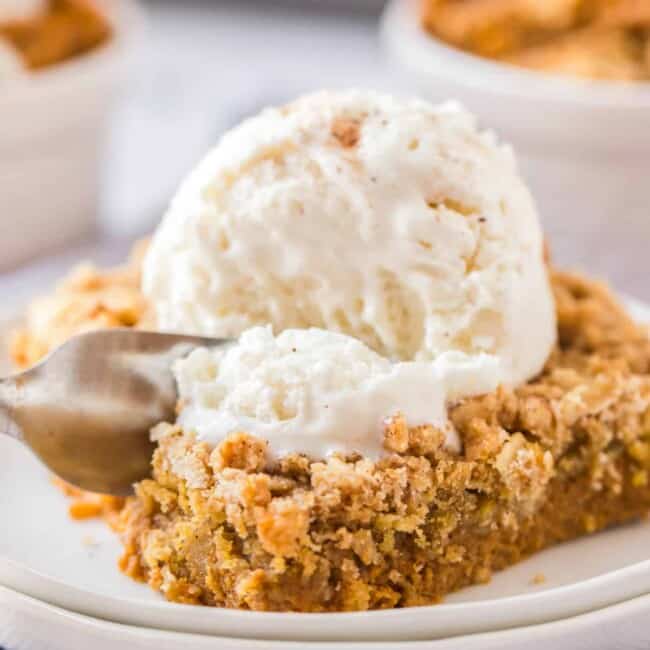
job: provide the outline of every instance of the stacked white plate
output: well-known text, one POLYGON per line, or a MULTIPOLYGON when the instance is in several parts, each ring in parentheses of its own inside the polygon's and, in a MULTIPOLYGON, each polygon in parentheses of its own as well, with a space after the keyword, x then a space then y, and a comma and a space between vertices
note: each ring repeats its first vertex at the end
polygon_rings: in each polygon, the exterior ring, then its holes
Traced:
MULTIPOLYGON (((116 566, 121 544, 101 521, 73 522, 68 518, 66 499, 52 485, 47 471, 17 442, 0 436, 0 644, 11 650, 51 650, 178 649, 271 650, 355 648, 385 648, 441 650, 504 649, 580 648, 649 647, 650 635, 650 520, 628 525, 551 549, 494 576, 490 584, 463 590, 436 606, 374 612, 338 614, 288 614, 250 612, 167 603, 147 586, 135 583, 120 573, 116 566)), ((650 309, 633 304, 639 317, 650 320, 650 309)), ((9 331, 11 318, 0 324, 0 338, 9 331)), ((0 375, 9 371, 6 358, 0 367, 0 375)))

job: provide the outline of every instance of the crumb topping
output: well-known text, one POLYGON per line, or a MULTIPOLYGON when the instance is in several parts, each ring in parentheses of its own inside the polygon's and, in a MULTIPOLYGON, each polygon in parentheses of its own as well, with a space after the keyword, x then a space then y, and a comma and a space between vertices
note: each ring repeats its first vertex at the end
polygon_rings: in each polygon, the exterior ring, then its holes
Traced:
POLYGON ((27 310, 25 327, 14 334, 9 348, 16 364, 21 367, 32 365, 44 356, 48 351, 61 344, 73 335, 92 330, 116 327, 130 327, 147 323, 147 306, 140 290, 140 263, 145 245, 137 245, 130 261, 127 265, 106 271, 102 271, 89 264, 83 264, 71 272, 56 288, 52 294, 35 300, 27 310))
POLYGON ((46 11, 41 15, 25 20, 0 23, 0 40, 6 40, 14 47, 28 68, 37 69, 56 64, 86 53, 106 42, 111 36, 111 28, 108 21, 91 0, 48 0, 46 11))
POLYGON ((431 33, 456 46, 474 53, 528 68, 580 77, 617 80, 640 81, 650 79, 650 4, 642 0, 422 0, 422 23, 431 33))

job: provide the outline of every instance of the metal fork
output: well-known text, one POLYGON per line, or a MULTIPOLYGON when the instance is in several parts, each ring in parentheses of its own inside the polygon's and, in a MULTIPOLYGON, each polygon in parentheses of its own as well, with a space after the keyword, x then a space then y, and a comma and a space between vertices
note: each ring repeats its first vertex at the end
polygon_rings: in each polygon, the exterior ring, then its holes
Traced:
POLYGON ((0 381, 0 431, 26 444, 50 470, 66 481, 85 490, 116 495, 129 495, 134 483, 149 475, 153 448, 148 432, 155 423, 174 420, 178 392, 172 372, 173 362, 201 346, 212 347, 227 344, 229 340, 124 329, 114 329, 90 332, 72 338, 31 369, 0 381))

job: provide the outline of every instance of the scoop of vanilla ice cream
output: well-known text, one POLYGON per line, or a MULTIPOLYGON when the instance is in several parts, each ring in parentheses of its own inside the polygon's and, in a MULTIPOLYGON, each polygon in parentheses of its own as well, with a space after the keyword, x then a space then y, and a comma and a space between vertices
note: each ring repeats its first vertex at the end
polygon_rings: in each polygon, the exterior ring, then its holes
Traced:
POLYGON ((4 23, 16 21, 28 20, 44 13, 47 9, 48 0, 0 0, 0 23, 4 23))
POLYGON ((195 431, 201 440, 215 445, 233 431, 244 431, 269 441, 269 452, 272 457, 297 451, 320 459, 335 451, 346 452, 355 451, 369 458, 378 458, 382 452, 384 420, 394 415, 403 414, 410 425, 431 424, 445 432, 447 448, 458 450, 461 443, 447 419, 447 403, 460 385, 464 394, 477 394, 493 388, 497 360, 487 355, 468 356, 458 352, 446 352, 432 362, 391 362, 352 337, 320 329, 286 330, 274 338, 271 326, 249 329, 231 348, 199 349, 174 365, 181 403, 185 404, 178 421, 187 430, 195 431))
POLYGON ((282 108, 268 109, 228 133, 183 184, 155 235, 144 264, 143 290, 155 308, 162 329, 234 337, 251 326, 270 323, 276 332, 291 328, 317 327, 349 334, 390 359, 430 361, 453 349, 469 355, 490 354, 500 359, 499 381, 514 385, 540 372, 556 337, 554 307, 543 257, 541 231, 533 201, 520 177, 510 148, 500 145, 492 134, 478 131, 473 117, 457 105, 432 106, 422 101, 405 101, 369 92, 314 93, 282 108))

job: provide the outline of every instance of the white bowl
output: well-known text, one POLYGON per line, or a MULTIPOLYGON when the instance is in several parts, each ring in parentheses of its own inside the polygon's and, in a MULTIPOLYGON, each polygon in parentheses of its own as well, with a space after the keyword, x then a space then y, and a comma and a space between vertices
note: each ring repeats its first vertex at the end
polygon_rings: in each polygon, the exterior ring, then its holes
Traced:
MULTIPOLYGON (((277 640, 287 648, 322 642, 329 648, 341 642, 369 642, 392 641, 392 647, 445 648, 471 647, 450 642, 451 638, 548 623, 594 612, 650 594, 649 520, 623 526, 549 549, 495 575, 490 584, 464 589, 448 597, 442 605, 396 610, 326 614, 263 613, 169 603, 146 585, 131 580, 119 572, 116 565, 121 543, 102 521, 72 522, 67 515, 67 499, 52 486, 49 474, 26 449, 13 440, 0 435, 0 522, 5 522, 0 539, 0 585, 67 611, 128 626, 233 639, 277 640), (533 576, 544 573, 547 582, 539 586, 531 583, 533 576), (419 645, 408 645, 417 640, 428 641, 419 645)), ((16 322, 14 313, 0 319, 0 350, 5 349, 2 339, 16 322)), ((632 301, 628 305, 639 320, 650 321, 650 308, 632 301)), ((232 641, 232 648, 257 648, 254 642, 232 641)), ((650 615, 650 597, 644 598, 644 616, 650 615)), ((647 625, 629 632, 649 636, 647 625)), ((3 628, 3 602, 0 588, 0 632, 3 628)), ((6 360, 0 358, 0 376, 7 371, 6 360)), ((21 618, 23 631, 31 628, 21 618)))
POLYGON ((99 161, 109 117, 126 73, 128 54, 139 30, 141 15, 134 0, 102 0, 98 4, 106 13, 115 30, 112 38, 94 51, 66 62, 3 83, 0 89, 0 255, 0 268, 11 266, 39 252, 56 247, 89 232, 94 227, 99 183, 99 161))
POLYGON ((552 244, 554 254, 560 265, 585 266, 612 279, 625 290, 636 280, 641 292, 647 273, 647 243, 650 239, 650 210, 648 206, 648 176, 650 169, 650 84, 583 80, 537 73, 475 57, 445 44, 421 28, 419 12, 421 0, 392 0, 386 10, 382 26, 383 40, 403 84, 432 100, 458 99, 479 116, 482 125, 496 130, 503 139, 513 143, 523 172, 531 186, 552 244), (625 250, 626 264, 620 262, 621 252, 625 250))

